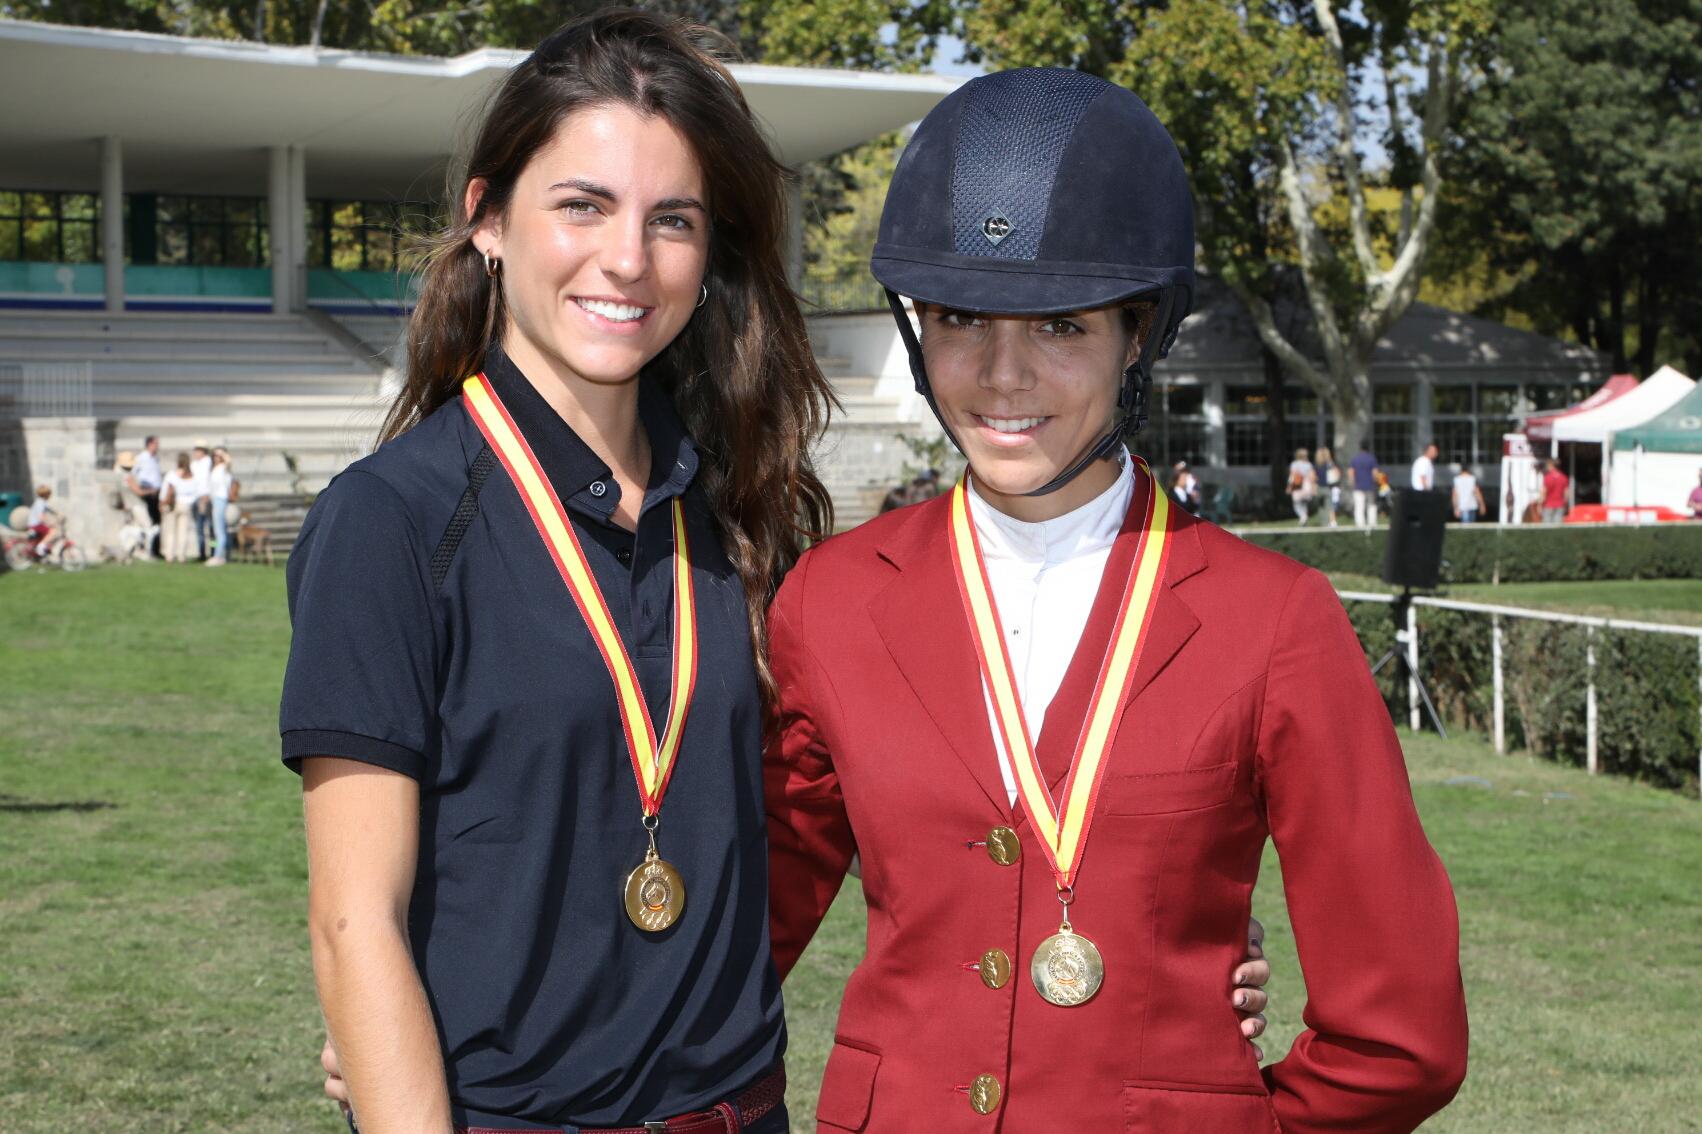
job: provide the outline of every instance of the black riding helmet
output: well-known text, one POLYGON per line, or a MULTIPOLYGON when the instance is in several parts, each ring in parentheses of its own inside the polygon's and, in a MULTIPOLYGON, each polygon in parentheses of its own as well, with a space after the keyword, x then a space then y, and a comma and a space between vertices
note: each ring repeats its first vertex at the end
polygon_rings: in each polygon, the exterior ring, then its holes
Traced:
POLYGON ((1146 424, 1151 364, 1167 353, 1194 297, 1194 228, 1191 195, 1178 149, 1152 111, 1132 92, 1099 78, 1071 70, 1029 68, 973 78, 936 106, 916 129, 899 162, 888 190, 871 268, 884 287, 906 345, 915 382, 954 444, 958 443, 934 402, 917 337, 899 296, 981 314, 1048 316, 1150 296, 1158 315, 1135 363, 1126 370, 1119 396, 1120 419, 1108 433, 1049 483, 1028 495, 1043 495, 1062 487, 1094 461, 1114 452, 1123 435, 1146 424))

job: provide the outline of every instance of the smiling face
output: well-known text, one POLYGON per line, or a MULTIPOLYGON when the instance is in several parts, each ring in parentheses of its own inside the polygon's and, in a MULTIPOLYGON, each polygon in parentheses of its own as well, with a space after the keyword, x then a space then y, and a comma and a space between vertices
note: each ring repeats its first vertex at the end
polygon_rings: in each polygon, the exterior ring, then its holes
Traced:
MULTIPOLYGON (((602 104, 581 109, 562 120, 551 141, 530 159, 517 181, 505 213, 488 218, 473 234, 478 251, 498 260, 507 319, 502 340, 506 350, 523 372, 546 371, 604 386, 629 382, 681 332, 694 311, 707 268, 710 237, 703 176, 689 143, 666 118, 647 117, 622 104, 602 104)), ((468 187, 469 213, 485 188, 477 178, 468 187)))
POLYGON ((1087 502, 1111 485, 1119 471, 1113 461, 1098 462, 1058 491, 1037 498, 1022 495, 1045 485, 1102 437, 1114 422, 1122 373, 1136 358, 1139 337, 1119 307, 1106 307, 1059 316, 990 316, 919 304, 925 369, 942 417, 963 447, 981 495, 1001 510, 1024 520, 1052 518, 1087 502))

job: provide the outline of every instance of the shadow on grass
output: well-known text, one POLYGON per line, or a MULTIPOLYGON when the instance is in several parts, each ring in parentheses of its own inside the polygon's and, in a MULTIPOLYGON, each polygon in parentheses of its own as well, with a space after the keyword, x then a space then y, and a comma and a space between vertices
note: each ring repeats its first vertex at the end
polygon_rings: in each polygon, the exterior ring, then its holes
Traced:
POLYGON ((33 801, 7 794, 0 793, 0 813, 89 812, 108 809, 115 809, 118 805, 108 801, 93 800, 71 801, 33 801))

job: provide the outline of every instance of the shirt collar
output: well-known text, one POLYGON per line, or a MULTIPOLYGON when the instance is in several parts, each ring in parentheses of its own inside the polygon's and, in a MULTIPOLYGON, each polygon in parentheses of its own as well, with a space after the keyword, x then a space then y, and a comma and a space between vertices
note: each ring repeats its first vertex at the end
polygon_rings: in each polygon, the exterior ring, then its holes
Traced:
MULTIPOLYGON (((606 463, 569 426, 498 345, 493 345, 486 355, 484 373, 546 473, 562 502, 607 518, 617 505, 620 491, 606 463)), ((684 494, 696 474, 699 462, 698 451, 666 394, 649 377, 639 377, 639 415, 651 444, 652 464, 643 511, 660 501, 684 494)))
POLYGON ((986 502, 976 488, 974 478, 970 477, 969 490, 976 500, 971 512, 983 556, 988 562, 1001 561, 1023 563, 1041 570, 1110 547, 1121 531, 1134 493, 1135 481, 1134 463, 1124 451, 1121 455, 1121 472, 1113 484, 1093 499, 1064 515, 1040 522, 1026 522, 1007 515, 986 502))

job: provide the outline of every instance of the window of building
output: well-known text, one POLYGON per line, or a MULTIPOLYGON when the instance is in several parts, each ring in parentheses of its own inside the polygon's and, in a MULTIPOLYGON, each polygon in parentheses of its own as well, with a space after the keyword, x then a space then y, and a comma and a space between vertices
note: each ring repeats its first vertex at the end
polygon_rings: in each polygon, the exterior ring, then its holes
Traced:
POLYGON ((101 258, 99 239, 99 197, 93 194, 34 191, 0 191, 0 260, 66 263, 99 262, 101 258))
POLYGON ((1261 420, 1242 420, 1226 421, 1226 437, 1227 461, 1230 466, 1253 466, 1261 467, 1269 465, 1265 422, 1261 420))
POLYGON ((340 271, 384 271, 411 270, 418 256, 418 237, 436 230, 443 220, 434 205, 417 202, 384 203, 380 202, 313 200, 308 202, 308 265, 340 271))
POLYGON ((1149 422, 1131 445, 1157 467, 1168 466, 1179 460, 1198 466, 1209 463, 1209 456, 1204 387, 1155 382, 1149 405, 1149 422))
POLYGON ((256 267, 269 263, 269 244, 265 203, 262 199, 175 195, 162 195, 132 202, 133 214, 151 207, 155 216, 153 225, 154 247, 151 259, 135 247, 139 235, 132 231, 132 260, 166 265, 256 267))
POLYGON ((1414 422, 1410 418, 1396 419, 1377 417, 1373 421, 1372 436, 1373 451, 1381 463, 1393 463, 1406 459, 1416 451, 1414 422))

